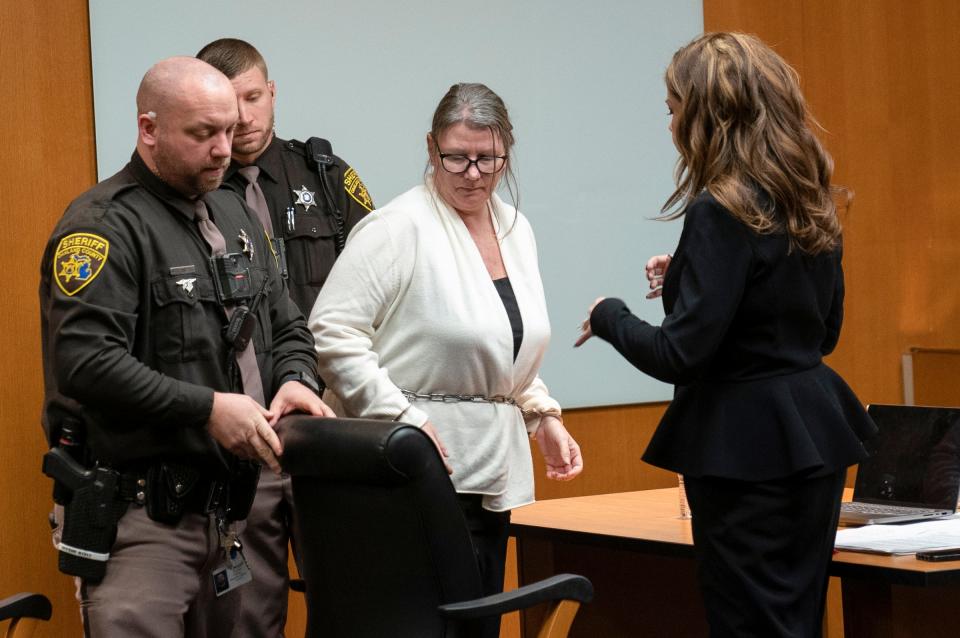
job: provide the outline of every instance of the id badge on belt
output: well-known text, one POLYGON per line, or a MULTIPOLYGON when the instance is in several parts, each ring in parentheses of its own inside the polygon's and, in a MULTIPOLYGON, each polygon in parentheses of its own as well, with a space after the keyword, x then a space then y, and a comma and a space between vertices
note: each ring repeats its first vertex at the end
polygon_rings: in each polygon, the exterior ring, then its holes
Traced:
POLYGON ((213 585, 216 596, 219 597, 251 581, 253 576, 242 552, 242 546, 236 531, 218 515, 217 520, 217 527, 220 547, 224 555, 224 562, 212 572, 213 585))

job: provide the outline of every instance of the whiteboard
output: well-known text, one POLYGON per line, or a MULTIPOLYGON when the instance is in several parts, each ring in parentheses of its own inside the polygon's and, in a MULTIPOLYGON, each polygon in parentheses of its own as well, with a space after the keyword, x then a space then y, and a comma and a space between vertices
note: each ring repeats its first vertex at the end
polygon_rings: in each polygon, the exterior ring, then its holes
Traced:
POLYGON ((681 223, 653 220, 672 189, 676 155, 668 130, 663 73, 674 51, 703 31, 702 0, 489 0, 483 1, 377 0, 327 1, 183 0, 89 0, 98 170, 102 180, 126 164, 136 141, 135 94, 142 75, 155 62, 171 55, 194 55, 205 43, 224 36, 245 39, 262 51, 277 86, 276 132, 283 138, 323 137, 358 171, 377 203, 383 204, 421 181, 426 162, 425 138, 434 108, 451 83, 481 81, 501 95, 510 110, 517 141, 512 159, 520 187, 520 207, 535 229, 553 336, 540 376, 565 408, 668 400, 672 389, 632 369, 609 345, 595 339, 576 351, 571 345, 589 304, 598 296, 621 296, 638 316, 658 324, 664 315, 659 301, 646 301, 643 265, 650 255, 673 251, 681 223))

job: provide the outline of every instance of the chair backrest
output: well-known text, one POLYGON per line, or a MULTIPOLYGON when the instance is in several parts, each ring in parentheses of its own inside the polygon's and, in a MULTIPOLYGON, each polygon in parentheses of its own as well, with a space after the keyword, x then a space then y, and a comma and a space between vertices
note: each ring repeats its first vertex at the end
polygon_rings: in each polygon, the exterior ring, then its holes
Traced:
POLYGON ((295 539, 306 589, 308 612, 307 636, 394 637, 424 638, 450 635, 436 607, 482 596, 480 577, 471 540, 453 487, 432 441, 416 427, 390 422, 355 419, 329 419, 296 415, 283 418, 277 428, 285 450, 281 461, 284 471, 291 475, 296 509, 295 539))

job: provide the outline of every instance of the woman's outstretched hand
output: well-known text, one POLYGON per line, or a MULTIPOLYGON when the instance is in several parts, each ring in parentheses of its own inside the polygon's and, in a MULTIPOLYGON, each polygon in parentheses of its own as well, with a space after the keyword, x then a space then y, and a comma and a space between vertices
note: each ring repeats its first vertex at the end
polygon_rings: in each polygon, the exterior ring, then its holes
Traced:
POLYGON ((593 335, 590 323, 590 317, 594 309, 606 297, 598 297, 590 306, 588 310, 587 317, 581 324, 579 328, 580 333, 574 344, 574 347, 578 347, 584 343, 593 336, 593 335))

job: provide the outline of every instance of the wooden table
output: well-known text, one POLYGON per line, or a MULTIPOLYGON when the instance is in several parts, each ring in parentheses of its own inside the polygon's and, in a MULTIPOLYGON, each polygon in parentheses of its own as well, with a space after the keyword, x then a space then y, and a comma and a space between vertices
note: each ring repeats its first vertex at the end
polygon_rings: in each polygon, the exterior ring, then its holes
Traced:
MULTIPOLYGON (((511 531, 517 538, 518 570, 521 585, 556 573, 571 572, 585 575, 593 581, 596 593, 594 602, 582 607, 570 635, 609 638, 640 636, 707 636, 703 605, 696 584, 690 521, 680 519, 677 488, 541 501, 513 511, 511 531)), ((846 638, 890 638, 936 636, 954 626, 951 611, 960 610, 960 562, 928 563, 909 556, 890 557, 839 551, 835 556, 830 574, 841 577, 843 596, 843 625, 846 638)), ((535 634, 526 628, 537 626, 539 611, 527 612, 523 624, 527 637, 535 634)))

